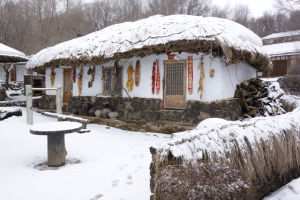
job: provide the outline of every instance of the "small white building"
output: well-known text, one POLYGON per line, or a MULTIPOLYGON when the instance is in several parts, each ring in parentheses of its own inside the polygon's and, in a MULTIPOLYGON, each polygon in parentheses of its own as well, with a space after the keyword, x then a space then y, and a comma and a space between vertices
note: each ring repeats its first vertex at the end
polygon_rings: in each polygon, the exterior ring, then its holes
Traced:
POLYGON ((6 72, 5 68, 10 71, 9 72, 9 80, 7 81, 19 82, 24 81, 24 74, 28 73, 27 72, 27 68, 26 70, 25 66, 28 59, 26 58, 25 54, 19 51, 0 43, 0 82, 5 82, 6 78, 6 72))
MULTIPOLYGON (((218 101, 227 100, 234 97, 236 86, 245 80, 256 77, 256 71, 267 71, 270 67, 269 57, 262 51, 262 41, 258 36, 245 27, 230 20, 217 18, 181 15, 165 16, 159 15, 133 22, 127 22, 110 26, 102 30, 41 50, 30 59, 27 65, 28 69, 45 70, 46 82, 46 87, 56 87, 56 85, 63 85, 64 96, 63 98, 70 111, 80 110, 82 108, 75 108, 80 97, 90 97, 104 98, 112 103, 112 109, 120 112, 120 116, 131 118, 125 110, 127 109, 129 113, 134 113, 140 110, 144 112, 157 109, 157 112, 169 109, 181 109, 183 113, 180 117, 184 122, 186 112, 193 112, 199 122, 201 109, 209 104, 218 101), (159 108, 146 107, 150 99, 158 102, 159 108), (142 107, 137 107, 135 103, 126 104, 121 101, 142 101, 142 107), (119 97, 118 103, 114 103, 111 99, 119 97), (124 111, 117 106, 123 103, 124 111)), ((89 110, 98 108, 97 103, 87 102, 89 110)), ((145 117, 143 113, 132 118, 136 119, 145 117)), ((161 119, 162 114, 158 113, 156 119, 161 119)), ((53 95, 53 91, 48 91, 47 95, 53 95)))

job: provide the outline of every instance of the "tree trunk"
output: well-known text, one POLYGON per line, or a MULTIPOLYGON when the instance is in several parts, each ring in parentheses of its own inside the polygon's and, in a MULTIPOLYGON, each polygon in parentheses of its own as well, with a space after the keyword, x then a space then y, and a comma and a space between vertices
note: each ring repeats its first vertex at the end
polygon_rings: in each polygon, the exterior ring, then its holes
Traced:
POLYGON ((8 89, 9 87, 9 73, 8 68, 7 70, 4 66, 5 74, 6 72, 5 83, 5 88, 8 89))
POLYGON ((66 151, 65 146, 64 134, 50 134, 46 137, 48 137, 48 166, 51 166, 56 167, 61 166, 65 164, 66 151))

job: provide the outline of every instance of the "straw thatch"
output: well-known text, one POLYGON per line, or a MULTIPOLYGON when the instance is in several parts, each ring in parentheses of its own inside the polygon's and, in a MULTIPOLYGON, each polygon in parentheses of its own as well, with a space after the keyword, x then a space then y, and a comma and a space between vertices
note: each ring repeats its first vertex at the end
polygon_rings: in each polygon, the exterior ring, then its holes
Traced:
POLYGON ((1 56, 0 54, 0 63, 11 63, 20 62, 24 62, 29 61, 25 58, 18 57, 12 56, 1 56))
MULTIPOLYGON (((212 129, 205 129, 205 125, 201 127, 207 134, 199 129, 201 133, 195 134, 192 132, 187 135, 183 135, 177 134, 173 142, 168 142, 165 146, 161 146, 157 149, 151 148, 152 157, 151 172, 151 189, 153 193, 154 200, 161 199, 173 199, 175 192, 178 197, 186 195, 194 198, 190 199, 203 199, 203 195, 207 195, 204 199, 224 199, 218 194, 226 194, 233 199, 260 199, 274 191, 291 180, 300 176, 300 125, 298 121, 300 113, 299 108, 290 113, 274 117, 255 119, 244 123, 240 122, 231 122, 214 126, 212 129), (177 181, 172 184, 167 184, 166 179, 171 174, 177 181), (207 193, 207 188, 218 193, 207 193), (218 173, 219 169, 224 171, 223 175, 218 173), (202 187, 195 183, 203 183, 202 187), (182 176, 183 170, 186 175, 182 176), (237 187, 230 187, 233 185, 237 187)), ((285 102, 291 104, 291 99, 285 102)))
POLYGON ((271 68, 270 61, 267 55, 261 50, 262 44, 261 39, 250 30, 234 22, 225 19, 213 18, 206 18, 195 16, 176 15, 174 16, 155 16, 134 22, 128 22, 111 26, 104 29, 76 39, 68 41, 46 49, 42 50, 32 57, 27 66, 29 68, 39 69, 47 67, 56 67, 66 65, 91 65, 102 64, 112 60, 127 59, 135 56, 142 57, 152 54, 156 54, 178 52, 186 52, 195 53, 199 52, 208 53, 213 53, 217 56, 223 56, 227 58, 229 64, 239 61, 246 62, 261 71, 265 71, 271 68))

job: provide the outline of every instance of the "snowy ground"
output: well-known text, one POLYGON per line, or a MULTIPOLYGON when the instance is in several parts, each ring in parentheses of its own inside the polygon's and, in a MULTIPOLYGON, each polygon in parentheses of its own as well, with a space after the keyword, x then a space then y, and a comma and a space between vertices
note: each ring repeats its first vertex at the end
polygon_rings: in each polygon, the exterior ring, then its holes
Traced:
MULTIPOLYGON (((0 122, 0 199, 7 200, 17 200, 21 199, 40 200, 61 200, 69 199, 76 200, 118 199, 131 200, 138 200, 149 199, 150 193, 149 181, 150 177, 149 172, 149 166, 151 159, 149 147, 158 145, 169 140, 171 136, 155 133, 145 133, 125 131, 114 128, 101 125, 89 124, 88 127, 92 132, 80 135, 76 133, 66 135, 66 147, 68 152, 67 159, 73 163, 80 159, 80 163, 69 164, 58 169, 52 169, 40 170, 41 167, 36 166, 47 161, 47 143, 46 136, 31 135, 29 132, 29 127, 26 123, 26 118, 25 109, 22 107, 23 117, 12 117, 0 122)), ((263 200, 295 200, 300 199, 300 178, 292 181, 263 200)), ((34 120, 35 124, 45 122, 56 121, 55 119, 49 118, 34 112, 34 120)))
MULTIPOLYGON (((35 168, 35 166, 47 160, 47 141, 45 136, 30 135, 29 131, 29 127, 26 123, 25 112, 23 108, 23 117, 12 117, 6 120, 0 122, 0 199, 7 200, 17 200, 21 199, 40 200, 40 199, 47 200, 63 200, 70 199, 74 200, 119 199, 134 200, 149 199, 150 194, 149 181, 150 177, 149 172, 149 166, 151 159, 149 147, 160 143, 169 139, 171 136, 154 133, 145 133, 125 131, 100 125, 89 124, 87 128, 91 129, 91 133, 81 134, 74 133, 66 135, 66 148, 68 152, 67 159, 72 160, 80 159, 80 163, 70 164, 55 170, 40 170, 35 168)), ((56 120, 41 115, 34 112, 34 123, 46 122, 56 120)))
POLYGON ((296 179, 295 179, 286 185, 282 187, 273 193, 268 197, 264 198, 264 200, 299 200, 300 198, 300 178, 296 179))

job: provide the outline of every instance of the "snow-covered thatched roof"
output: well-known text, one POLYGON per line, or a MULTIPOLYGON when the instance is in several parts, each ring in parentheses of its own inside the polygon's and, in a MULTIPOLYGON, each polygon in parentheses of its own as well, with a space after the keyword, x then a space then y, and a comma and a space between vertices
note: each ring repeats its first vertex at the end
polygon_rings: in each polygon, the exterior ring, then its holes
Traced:
POLYGON ((270 34, 272 35, 268 35, 262 38, 264 40, 273 39, 285 37, 297 36, 300 35, 300 30, 294 30, 296 31, 291 31, 276 33, 270 34))
POLYGON ((25 54, 19 51, 12 48, 1 43, 0 44, 0 63, 13 62, 23 62, 28 60, 25 55, 25 54))
POLYGON ((269 59, 262 49, 262 42, 260 38, 250 30, 239 24, 226 19, 208 17, 181 15, 163 16, 157 15, 148 18, 133 22, 127 22, 110 26, 99 31, 44 49, 33 56, 27 64, 27 68, 51 67, 65 65, 92 64, 100 64, 112 60, 124 58, 129 58, 133 56, 143 56, 155 53, 165 53, 186 51, 187 52, 209 52, 212 50, 221 50, 229 61, 234 62, 238 60, 242 60, 263 71, 269 69, 270 65, 269 59))
POLYGON ((273 44, 263 46, 263 48, 271 57, 280 56, 293 55, 300 54, 300 41, 296 41, 292 42, 289 42, 273 44))

